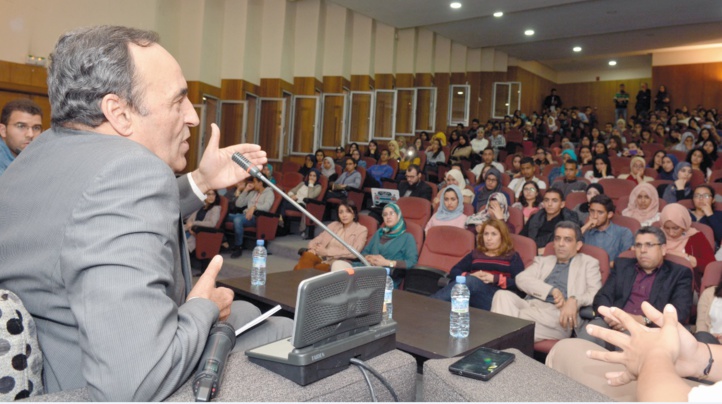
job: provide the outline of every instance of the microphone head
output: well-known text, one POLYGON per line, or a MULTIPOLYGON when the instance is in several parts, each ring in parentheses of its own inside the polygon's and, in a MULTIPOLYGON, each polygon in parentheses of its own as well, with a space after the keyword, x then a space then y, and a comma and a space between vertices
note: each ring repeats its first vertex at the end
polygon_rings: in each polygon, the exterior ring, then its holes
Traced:
POLYGON ((242 168, 248 172, 252 176, 258 178, 261 174, 260 170, 255 166, 243 155, 237 152, 232 155, 232 160, 242 168))

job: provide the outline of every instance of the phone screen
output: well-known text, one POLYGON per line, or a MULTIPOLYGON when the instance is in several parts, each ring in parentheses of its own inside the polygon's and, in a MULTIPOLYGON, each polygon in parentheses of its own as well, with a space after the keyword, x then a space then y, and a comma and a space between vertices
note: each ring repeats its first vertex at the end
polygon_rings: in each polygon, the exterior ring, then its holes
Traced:
POLYGON ((450 372, 464 376, 484 380, 488 380, 501 370, 512 362, 515 358, 514 354, 482 347, 449 366, 450 372))

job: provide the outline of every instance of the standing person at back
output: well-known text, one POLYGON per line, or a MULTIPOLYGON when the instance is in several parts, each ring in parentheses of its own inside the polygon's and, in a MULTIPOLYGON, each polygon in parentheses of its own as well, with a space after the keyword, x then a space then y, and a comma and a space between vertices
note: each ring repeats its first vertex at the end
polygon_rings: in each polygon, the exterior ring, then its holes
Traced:
POLYGON ((627 108, 629 100, 629 94, 625 90, 625 85, 620 83, 619 87, 619 91, 615 95, 614 99, 615 107, 615 121, 622 119, 627 120, 627 108))
POLYGON ((42 129, 42 120, 43 116, 41 108, 34 102, 28 99, 15 99, 9 102, 4 106, 0 115, 0 137, 2 137, 2 142, 0 142, 0 175, 2 175, 7 168, 15 159, 30 143, 33 139, 41 133, 42 129))
MULTIPOLYGON (((0 177, 0 229, 0 249, 13 254, 0 254, 0 286, 16 293, 35 320, 44 358, 44 384, 48 393, 87 387, 91 399, 101 401, 146 401, 166 399, 193 374, 214 322, 226 319, 238 328, 261 313, 248 302, 232 302, 233 291, 215 287, 215 280, 223 261, 216 256, 193 288, 181 219, 203 206, 204 194, 239 182, 249 175, 230 160, 234 151, 243 154, 257 167, 268 161, 258 145, 238 145, 219 149, 220 132, 215 123, 198 169, 177 179, 173 173, 185 169, 191 128, 200 122, 187 94, 188 86, 178 63, 159 43, 154 32, 122 27, 101 26, 81 29, 62 35, 53 51, 48 76, 48 90, 52 111, 52 128, 33 142, 0 177), (51 201, 37 198, 37 189, 52 197, 51 201)), ((292 323, 286 319, 274 319, 236 339, 235 349, 243 350, 289 336, 292 323)))

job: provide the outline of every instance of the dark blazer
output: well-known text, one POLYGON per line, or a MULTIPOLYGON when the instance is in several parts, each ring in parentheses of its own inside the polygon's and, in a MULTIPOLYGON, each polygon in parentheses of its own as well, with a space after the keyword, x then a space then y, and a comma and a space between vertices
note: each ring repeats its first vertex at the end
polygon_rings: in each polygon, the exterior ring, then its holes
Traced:
MULTIPOLYGON (((523 236, 530 238, 535 241, 538 247, 541 248, 545 247, 547 244, 553 240, 553 233, 544 237, 539 237, 539 231, 546 221, 546 210, 541 209, 532 215, 524 226, 520 234, 523 236)), ((581 226, 582 225, 576 213, 565 207, 563 207, 560 214, 562 221, 571 221, 581 226)))
MULTIPOLYGON (((676 308, 680 323, 686 324, 689 319, 693 300, 692 277, 692 271, 684 266, 665 260, 662 265, 654 281, 649 301, 652 306, 661 311, 666 304, 670 303, 676 308)), ((596 295, 593 302, 595 313, 601 305, 612 307, 623 308, 630 296, 637 273, 635 266, 638 260, 629 258, 618 258, 615 262, 615 268, 611 270, 608 279, 596 295)))
MULTIPOLYGON (((408 196, 412 196, 426 199, 431 201, 432 197, 432 189, 425 181, 421 180, 412 189, 412 193, 408 196)), ((399 183, 398 188, 401 198, 406 193, 410 186, 407 181, 403 181, 399 183)))

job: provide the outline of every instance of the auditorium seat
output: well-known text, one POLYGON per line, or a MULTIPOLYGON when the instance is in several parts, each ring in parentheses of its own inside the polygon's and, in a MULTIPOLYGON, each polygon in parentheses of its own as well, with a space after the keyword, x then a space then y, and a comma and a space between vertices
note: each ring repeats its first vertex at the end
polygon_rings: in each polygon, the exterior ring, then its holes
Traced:
POLYGON ((281 170, 282 173, 298 172, 301 168, 301 164, 298 163, 293 161, 287 160, 282 163, 281 170))
POLYGON ((605 179, 600 179, 598 183, 604 188, 605 194, 611 198, 615 203, 620 197, 625 196, 629 196, 631 192, 636 185, 632 182, 625 179, 611 178, 603 178, 605 179))
POLYGON ((411 222, 417 224, 423 229, 431 217, 431 202, 423 198, 415 197, 401 197, 397 202, 397 204, 401 210, 404 218, 407 223, 411 222))
MULTIPOLYGON (((220 252, 221 245, 223 241, 224 231, 220 228, 224 222, 228 212, 229 204, 228 198, 222 195, 218 195, 221 210, 218 223, 212 227, 206 227, 194 226, 193 230, 195 233, 196 246, 194 253, 196 258, 203 261, 211 259, 220 252)), ((207 264, 203 265, 204 269, 207 264)))
POLYGON ((612 223, 624 227, 628 228, 631 232, 633 236, 634 236, 641 226, 641 223, 636 219, 632 217, 623 216, 622 214, 615 214, 612 218, 612 223))
POLYGON ((570 192, 565 199, 565 208, 572 210, 577 206, 583 203, 587 202, 586 192, 570 192))
MULTIPOLYGON (((308 198, 304 198, 305 207, 314 217, 322 222, 325 209, 325 203, 322 201, 328 187, 328 178, 322 175, 321 175, 318 182, 321 186, 321 192, 317 197, 312 199, 308 198)), ((315 223, 305 215, 299 211, 293 210, 287 210, 286 215, 289 220, 304 220, 307 227, 315 227, 315 223)), ((309 231, 310 236, 314 234, 314 231, 309 231)), ((282 214, 284 212, 278 212, 282 214)))
POLYGON ((363 214, 358 214, 358 222, 367 228, 367 239, 365 244, 367 244, 373 236, 378 230, 378 221, 370 216, 363 214))
POLYGON ((537 255, 537 247, 535 241, 527 237, 517 234, 511 234, 512 241, 514 246, 514 250, 519 253, 522 260, 525 268, 532 264, 534 259, 537 255))
POLYGON ((509 215, 508 222, 511 231, 513 227, 513 234, 519 234, 523 228, 524 224, 524 219, 522 211, 519 208, 511 207, 508 210, 509 215))
POLYGON ((704 291, 705 289, 709 287, 718 285, 722 276, 722 261, 713 261, 708 264, 705 269, 701 282, 701 286, 700 291, 704 291))

